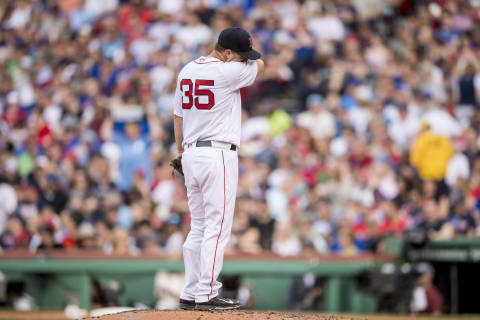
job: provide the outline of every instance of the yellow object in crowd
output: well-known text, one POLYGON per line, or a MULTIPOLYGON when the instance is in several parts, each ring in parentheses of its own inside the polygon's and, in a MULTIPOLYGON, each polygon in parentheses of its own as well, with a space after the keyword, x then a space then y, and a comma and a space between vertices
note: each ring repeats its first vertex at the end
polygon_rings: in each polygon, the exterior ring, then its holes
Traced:
POLYGON ((440 180, 444 178, 446 171, 449 159, 453 156, 454 152, 452 145, 449 139, 443 136, 436 134, 430 130, 420 134, 413 143, 410 155, 410 161, 417 169, 421 178, 425 180, 440 180))

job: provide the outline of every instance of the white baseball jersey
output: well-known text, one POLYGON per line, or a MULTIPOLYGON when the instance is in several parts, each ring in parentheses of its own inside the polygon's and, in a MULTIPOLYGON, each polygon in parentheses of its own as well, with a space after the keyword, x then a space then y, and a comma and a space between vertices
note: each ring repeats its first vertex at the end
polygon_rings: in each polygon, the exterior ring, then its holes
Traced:
POLYGON ((253 84, 257 75, 257 65, 256 61, 240 62, 223 62, 216 58, 210 57, 201 57, 185 65, 178 77, 175 98, 174 114, 183 118, 183 146, 194 142, 207 140, 230 143, 240 146, 241 130, 241 104, 240 89, 253 84))

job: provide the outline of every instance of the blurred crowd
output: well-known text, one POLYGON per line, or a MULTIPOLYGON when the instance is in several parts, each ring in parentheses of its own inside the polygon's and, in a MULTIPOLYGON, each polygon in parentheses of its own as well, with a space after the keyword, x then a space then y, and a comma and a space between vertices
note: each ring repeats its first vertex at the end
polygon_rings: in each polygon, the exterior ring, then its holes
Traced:
POLYGON ((189 214, 182 177, 174 177, 168 161, 176 154, 173 138, 173 97, 178 70, 197 56, 209 54, 221 29, 239 24, 253 35, 255 46, 265 55, 266 71, 254 86, 241 90, 244 108, 238 196, 229 253, 252 253, 270 251, 283 256, 322 253, 352 255, 385 250, 385 239, 422 232, 432 239, 480 236, 480 0, 323 0, 5 0, 0 3, 0 248, 28 248, 33 252, 51 248, 82 248, 118 254, 151 254, 180 255, 182 243, 189 228, 189 214))

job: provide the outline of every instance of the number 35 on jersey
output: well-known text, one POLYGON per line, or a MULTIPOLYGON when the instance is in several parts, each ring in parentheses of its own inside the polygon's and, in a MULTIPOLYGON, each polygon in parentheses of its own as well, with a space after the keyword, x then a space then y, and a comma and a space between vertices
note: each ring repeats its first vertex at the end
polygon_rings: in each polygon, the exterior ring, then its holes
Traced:
POLYGON ((209 110, 214 106, 215 102, 215 97, 213 92, 209 89, 214 86, 214 80, 206 80, 198 79, 194 81, 190 79, 182 79, 180 82, 180 89, 182 92, 182 109, 191 109, 193 105, 200 110, 209 110))

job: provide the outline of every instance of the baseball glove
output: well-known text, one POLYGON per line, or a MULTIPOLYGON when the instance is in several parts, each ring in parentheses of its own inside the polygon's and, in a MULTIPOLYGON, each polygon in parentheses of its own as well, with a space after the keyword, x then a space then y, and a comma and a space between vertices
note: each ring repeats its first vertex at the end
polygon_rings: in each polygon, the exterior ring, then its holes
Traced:
POLYGON ((172 160, 171 159, 170 166, 173 168, 174 172, 176 171, 183 176, 184 176, 181 159, 182 159, 181 155, 180 157, 176 158, 172 160))

